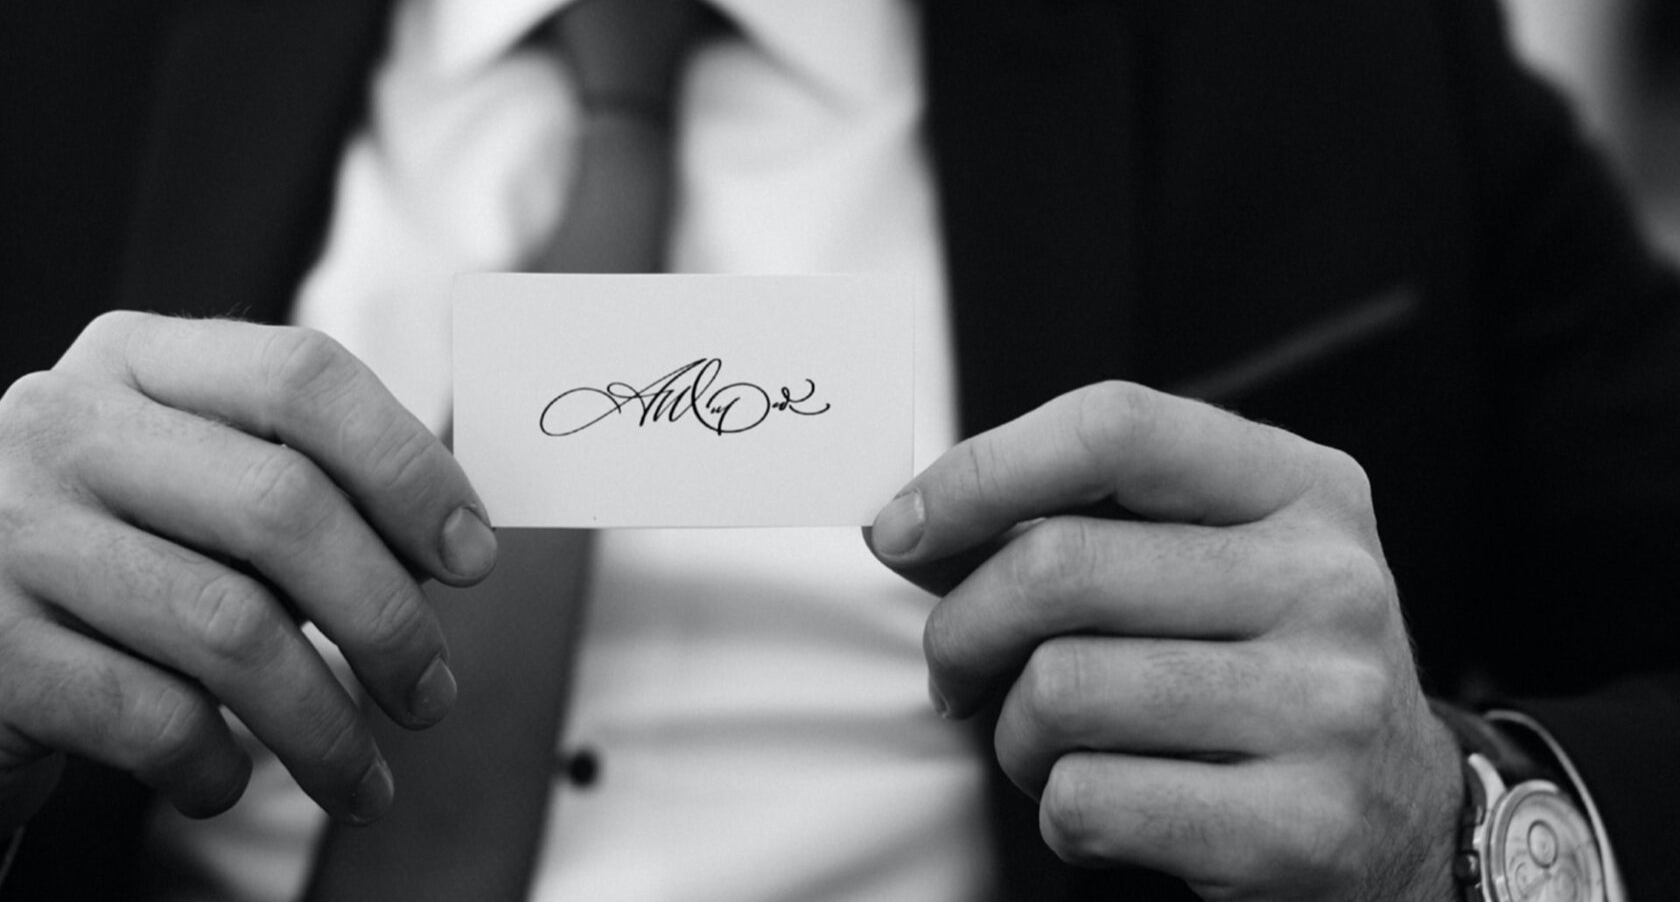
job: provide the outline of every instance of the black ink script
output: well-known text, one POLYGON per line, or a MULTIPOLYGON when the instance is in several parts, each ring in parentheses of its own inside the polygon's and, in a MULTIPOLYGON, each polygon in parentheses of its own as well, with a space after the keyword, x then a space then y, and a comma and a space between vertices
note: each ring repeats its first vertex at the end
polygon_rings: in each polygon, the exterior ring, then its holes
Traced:
POLYGON ((815 382, 807 377, 798 391, 782 385, 775 395, 759 385, 747 382, 734 382, 718 386, 724 361, 717 358, 702 358, 683 365, 638 388, 628 383, 615 381, 603 387, 578 387, 559 394, 544 406, 539 423, 542 433, 556 437, 574 435, 612 416, 630 413, 639 426, 682 421, 685 417, 719 435, 742 433, 759 426, 773 411, 812 417, 827 412, 832 405, 814 400, 817 389, 815 382))

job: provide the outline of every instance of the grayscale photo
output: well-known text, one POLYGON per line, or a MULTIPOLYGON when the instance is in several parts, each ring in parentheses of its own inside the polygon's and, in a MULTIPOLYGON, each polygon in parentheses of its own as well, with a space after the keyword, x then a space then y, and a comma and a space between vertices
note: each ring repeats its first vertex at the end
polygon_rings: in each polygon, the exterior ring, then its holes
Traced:
POLYGON ((1680 6, 1656 0, 3 0, 0 4, 0 902, 1667 902, 1680 876, 1680 6))

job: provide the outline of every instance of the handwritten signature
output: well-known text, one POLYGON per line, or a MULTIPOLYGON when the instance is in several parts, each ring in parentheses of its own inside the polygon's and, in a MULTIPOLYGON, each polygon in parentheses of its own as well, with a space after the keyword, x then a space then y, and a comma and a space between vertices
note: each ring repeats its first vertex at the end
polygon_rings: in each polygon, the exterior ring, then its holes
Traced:
POLYGON ((662 422, 675 423, 691 415, 694 422, 719 435, 747 432, 764 422, 774 410, 804 416, 817 416, 830 410, 830 403, 813 401, 817 386, 811 378, 804 379, 803 393, 796 397, 786 385, 779 388, 778 399, 759 385, 748 382, 735 382, 716 387, 724 362, 717 358, 702 358, 683 365, 639 388, 618 380, 603 387, 578 387, 559 394, 544 406, 539 423, 543 434, 556 437, 573 435, 627 410, 637 417, 638 427, 662 422))

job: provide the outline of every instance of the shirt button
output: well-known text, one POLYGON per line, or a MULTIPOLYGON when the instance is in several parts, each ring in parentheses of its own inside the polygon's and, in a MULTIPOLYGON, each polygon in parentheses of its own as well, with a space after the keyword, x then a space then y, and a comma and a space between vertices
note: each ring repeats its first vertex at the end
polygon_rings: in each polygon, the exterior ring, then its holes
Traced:
POLYGON ((601 763, 598 754, 591 748, 584 746, 568 752, 562 752, 557 763, 557 768, 561 775, 573 786, 580 789, 586 789, 594 785, 600 778, 601 763))

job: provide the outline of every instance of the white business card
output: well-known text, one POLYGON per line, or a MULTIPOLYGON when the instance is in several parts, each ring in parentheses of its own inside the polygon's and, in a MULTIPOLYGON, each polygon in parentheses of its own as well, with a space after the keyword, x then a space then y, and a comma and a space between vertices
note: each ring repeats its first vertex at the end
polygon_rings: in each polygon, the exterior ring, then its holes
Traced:
POLYGON ((515 527, 703 527, 864 525, 912 476, 913 348, 911 304, 903 279, 872 276, 591 275, 495 273, 458 276, 454 284, 454 449, 497 525, 515 527))

